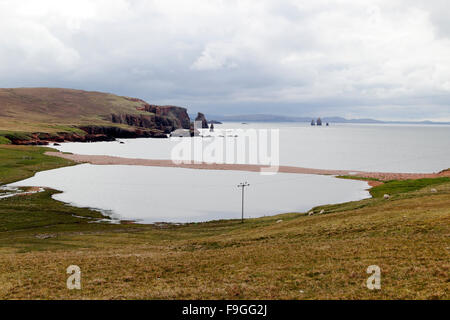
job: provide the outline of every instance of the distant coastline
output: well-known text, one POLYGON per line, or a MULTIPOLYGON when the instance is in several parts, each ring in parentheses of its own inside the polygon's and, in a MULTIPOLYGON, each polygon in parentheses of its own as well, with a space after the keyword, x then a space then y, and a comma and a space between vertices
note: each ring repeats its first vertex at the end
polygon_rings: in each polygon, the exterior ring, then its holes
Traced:
MULTIPOLYGON (((310 123, 312 119, 316 119, 319 117, 300 117, 266 114, 257 114, 235 115, 222 115, 206 114, 207 119, 212 119, 216 121, 227 122, 306 122, 310 123)), ((418 124, 424 125, 428 124, 433 125, 450 125, 450 122, 442 122, 425 120, 423 121, 385 121, 368 118, 358 119, 345 119, 347 118, 332 116, 334 117, 321 117, 324 123, 345 123, 368 124, 418 124)))

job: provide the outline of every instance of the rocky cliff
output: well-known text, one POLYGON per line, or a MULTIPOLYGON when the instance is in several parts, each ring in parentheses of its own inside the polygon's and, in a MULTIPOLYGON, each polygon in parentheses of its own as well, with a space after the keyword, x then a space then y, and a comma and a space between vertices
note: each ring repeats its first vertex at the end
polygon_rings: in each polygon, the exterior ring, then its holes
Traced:
POLYGON ((140 108, 137 109, 155 114, 156 117, 173 119, 175 128, 180 128, 189 129, 190 125, 190 119, 186 108, 179 107, 175 106, 161 106, 155 105, 145 104, 140 108))
POLYGON ((130 126, 137 127, 160 130, 166 133, 169 133, 179 128, 188 129, 190 126, 190 119, 185 108, 173 106, 165 106, 149 105, 147 104, 137 110, 144 112, 144 114, 111 114, 111 123, 126 124, 130 126))

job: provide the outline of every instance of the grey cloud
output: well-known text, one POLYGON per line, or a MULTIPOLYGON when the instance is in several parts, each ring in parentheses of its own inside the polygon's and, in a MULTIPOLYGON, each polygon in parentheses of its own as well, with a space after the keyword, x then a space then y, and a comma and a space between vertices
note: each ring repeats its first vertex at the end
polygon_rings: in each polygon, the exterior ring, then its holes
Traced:
POLYGON ((154 103, 168 103, 189 106, 192 111, 203 111, 214 114, 249 113, 280 113, 300 116, 317 114, 343 116, 390 118, 435 118, 450 120, 450 30, 444 1, 375 0, 368 2, 344 0, 339 2, 321 1, 306 2, 294 1, 149 1, 133 0, 64 1, 64 6, 50 0, 36 2, 23 1, 0 1, 0 86, 58 86, 111 92, 124 95, 140 97, 154 103))

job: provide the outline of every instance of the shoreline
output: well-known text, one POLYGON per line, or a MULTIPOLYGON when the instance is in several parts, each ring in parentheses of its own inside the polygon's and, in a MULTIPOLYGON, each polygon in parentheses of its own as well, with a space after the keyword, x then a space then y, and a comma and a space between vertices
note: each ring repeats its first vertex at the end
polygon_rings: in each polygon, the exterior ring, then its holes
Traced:
MULTIPOLYGON (((95 165, 125 165, 184 168, 206 170, 229 170, 255 172, 260 172, 271 168, 263 165, 247 164, 228 164, 206 163, 175 163, 171 160, 139 159, 100 155, 90 155, 70 154, 58 152, 45 152, 46 155, 58 157, 80 163, 89 163, 95 165)), ((308 174, 327 175, 344 176, 353 177, 357 179, 370 179, 383 181, 394 180, 403 180, 429 178, 450 177, 450 170, 444 170, 438 173, 406 173, 384 172, 372 172, 348 170, 335 170, 319 169, 289 166, 279 166, 276 172, 285 173, 308 174)))

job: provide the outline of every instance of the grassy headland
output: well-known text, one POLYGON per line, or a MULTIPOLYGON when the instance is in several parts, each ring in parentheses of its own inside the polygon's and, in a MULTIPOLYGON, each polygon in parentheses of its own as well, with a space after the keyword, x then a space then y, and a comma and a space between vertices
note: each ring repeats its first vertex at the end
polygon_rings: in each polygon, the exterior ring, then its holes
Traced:
MULTIPOLYGON (((54 190, 0 200, 0 298, 9 299, 103 298, 108 299, 215 299, 437 299, 449 299, 450 203, 450 181, 443 179, 430 179, 419 183, 412 181, 390 182, 372 189, 374 195, 388 193, 392 196, 388 201, 380 197, 342 204, 323 206, 312 209, 317 214, 294 213, 248 220, 243 225, 237 221, 220 221, 182 225, 144 225, 89 223, 93 218, 101 217, 99 213, 86 208, 74 208, 51 199, 54 190), (66 268, 74 263, 82 268, 82 291, 66 289, 66 268), (382 271, 381 290, 372 292, 365 287, 368 265, 379 265, 382 271), (431 186, 438 191, 431 193, 431 186)), ((26 178, 38 171, 74 164, 66 160, 43 155, 45 149, 34 147, 0 146, 0 179, 3 184, 26 178)))
POLYGON ((0 88, 0 144, 44 144, 49 141, 59 142, 64 141, 98 141, 102 139, 120 137, 138 137, 142 136, 165 137, 165 134, 179 127, 189 128, 190 122, 186 109, 174 106, 161 106, 151 105, 141 99, 119 96, 107 93, 69 89, 53 88, 14 88, 4 89, 0 88))
POLYGON ((106 117, 112 113, 119 113, 136 114, 143 113, 136 109, 142 105, 142 101, 135 101, 128 98, 106 93, 85 91, 69 89, 49 88, 12 88, 10 89, 0 89, 0 130, 16 132, 41 132, 54 133, 73 130, 74 126, 83 125, 101 125, 110 124, 106 117))

